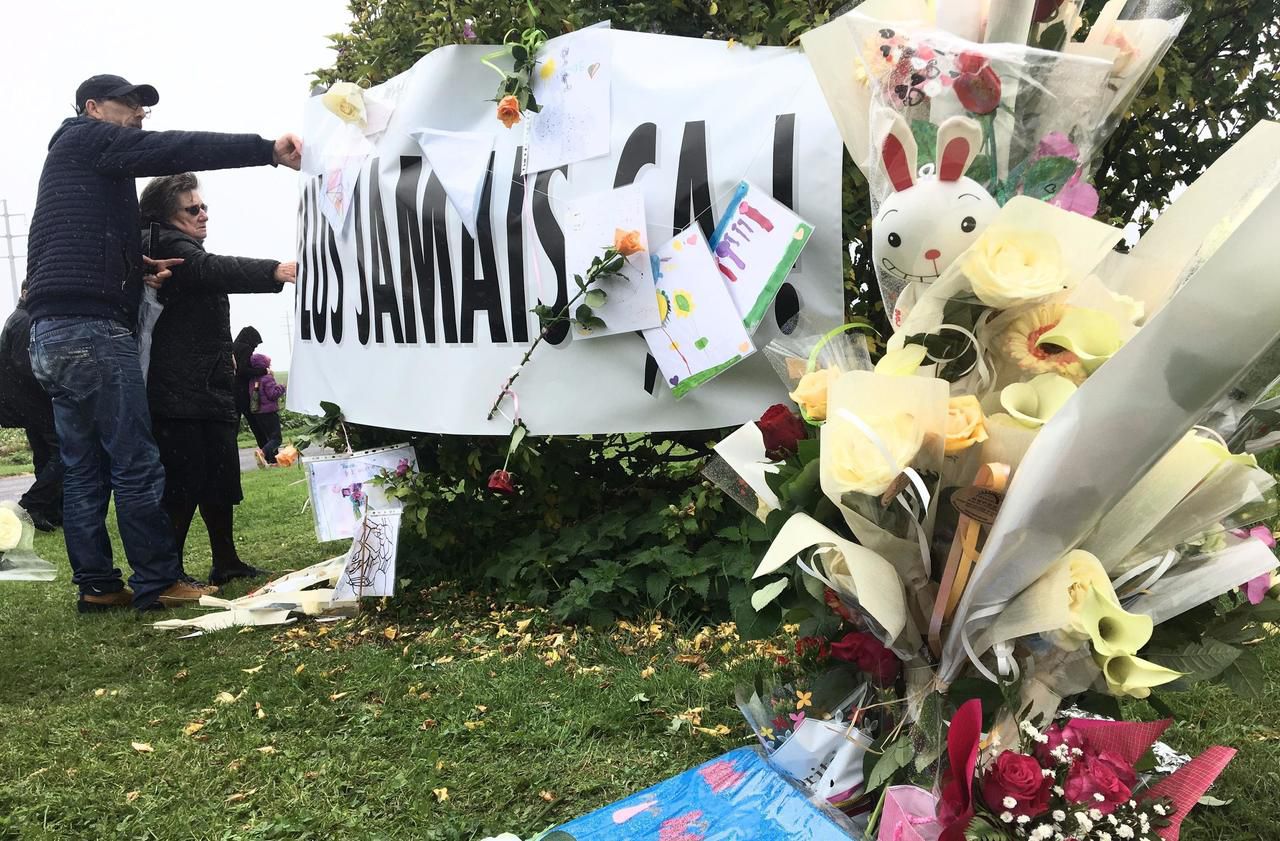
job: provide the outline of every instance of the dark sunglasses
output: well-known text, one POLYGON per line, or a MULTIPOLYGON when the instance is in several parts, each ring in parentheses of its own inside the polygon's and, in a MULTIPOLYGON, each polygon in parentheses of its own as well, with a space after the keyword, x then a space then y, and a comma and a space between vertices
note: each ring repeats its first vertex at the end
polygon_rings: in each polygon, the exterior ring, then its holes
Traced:
POLYGON ((208 204, 202 204, 183 207, 182 210, 193 218, 198 217, 201 212, 208 212, 208 204))

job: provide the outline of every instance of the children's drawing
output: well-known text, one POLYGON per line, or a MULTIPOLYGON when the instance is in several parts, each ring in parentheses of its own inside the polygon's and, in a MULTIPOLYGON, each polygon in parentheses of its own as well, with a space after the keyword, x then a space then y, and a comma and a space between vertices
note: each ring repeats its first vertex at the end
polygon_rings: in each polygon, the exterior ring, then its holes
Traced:
POLYGON ((338 235, 343 232, 350 213, 354 190, 365 158, 361 157, 339 157, 327 162, 323 174, 323 185, 320 204, 320 209, 338 235))
POLYGON ((669 386, 677 398, 704 384, 754 352, 754 347, 725 284, 721 281, 716 262, 699 228, 694 224, 650 255, 660 326, 644 331, 643 335, 669 386))
POLYGON ((719 270, 728 287, 737 310, 748 332, 755 331, 812 233, 812 227, 789 209, 749 182, 742 181, 711 239, 719 270))
POLYGON ((382 487, 369 481, 384 470, 395 472, 403 460, 416 470, 416 456, 412 446, 408 444, 353 453, 303 457, 302 462, 307 473, 311 504, 314 512, 317 539, 321 542, 351 538, 362 515, 371 510, 398 509, 402 503, 387 498, 382 487))
POLYGON ((611 49, 610 34, 608 28, 589 28, 549 41, 543 49, 532 82, 532 93, 541 110, 530 117, 528 128, 528 152, 526 172, 534 173, 610 153, 610 77, 611 49))
POLYGON ((360 521, 342 573, 335 587, 333 599, 343 600, 394 595, 396 576, 396 556, 401 510, 368 510, 360 521))
MULTIPOLYGON (((565 229, 566 267, 569 276, 585 275, 592 261, 613 245, 616 230, 639 231, 643 250, 629 257, 620 276, 603 278, 591 287, 606 292, 606 302, 595 309, 595 314, 605 322, 604 328, 586 329, 575 325, 574 330, 578 338, 587 339, 656 327, 660 324, 659 305, 654 296, 645 220, 644 197, 638 186, 625 187, 564 202, 566 211, 562 220, 565 229)), ((569 288, 571 296, 578 290, 571 280, 569 288)))

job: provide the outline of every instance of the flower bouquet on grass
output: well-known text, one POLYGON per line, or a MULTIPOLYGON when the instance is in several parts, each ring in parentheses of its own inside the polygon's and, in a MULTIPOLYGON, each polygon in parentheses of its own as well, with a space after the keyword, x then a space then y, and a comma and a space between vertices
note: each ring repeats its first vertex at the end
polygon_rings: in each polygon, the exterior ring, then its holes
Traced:
MULTIPOLYGON (((1276 515, 1274 479, 1238 443, 1261 436, 1234 432, 1266 389, 1280 327, 1280 290, 1267 280, 1280 246, 1267 232, 1280 223, 1280 126, 1260 123, 1166 210, 1127 255, 1114 252, 1122 231, 1092 219, 1084 189, 1093 153, 1114 127, 1116 105, 1132 92, 1128 73, 1149 74, 1182 17, 1160 4, 1108 5, 1101 18, 1106 43, 1070 48, 1075 6, 1058 4, 1045 19, 1021 24, 1042 46, 996 45, 891 19, 913 5, 869 2, 804 38, 826 94, 846 135, 854 159, 884 191, 875 222, 876 269, 912 285, 910 305, 897 308, 894 335, 872 366, 777 365, 797 406, 774 406, 751 428, 759 440, 753 480, 772 497, 764 520, 773 542, 753 576, 757 630, 792 622, 806 638, 783 691, 744 698, 744 712, 764 741, 778 716, 765 697, 784 701, 830 671, 831 652, 847 643, 861 651, 865 695, 827 713, 860 743, 862 782, 839 803, 870 815, 869 838, 1176 839, 1180 823, 1234 753, 1214 747, 1182 767, 1155 769, 1148 750, 1169 722, 1084 721, 1061 712, 1079 707, 1120 719, 1119 698, 1142 699, 1161 716, 1164 695, 1210 680, 1248 697, 1261 691, 1263 666, 1251 646, 1280 615, 1270 584, 1277 564, 1269 524, 1276 515), (824 59, 832 31, 846 48, 840 75, 824 59), (878 680, 870 643, 897 662, 878 680), (859 54, 865 73, 848 76, 849 54, 859 54)), ((1008 10, 994 7, 977 30, 1009 34, 1008 10)))

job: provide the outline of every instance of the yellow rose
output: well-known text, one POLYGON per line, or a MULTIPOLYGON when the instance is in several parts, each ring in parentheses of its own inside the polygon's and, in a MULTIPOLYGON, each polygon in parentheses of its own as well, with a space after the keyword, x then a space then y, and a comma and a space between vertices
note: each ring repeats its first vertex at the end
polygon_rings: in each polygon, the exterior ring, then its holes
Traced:
POLYGON ((827 416, 827 402, 829 385, 832 378, 839 376, 840 371, 833 367, 808 372, 801 378, 795 390, 788 395, 797 404, 808 419, 814 421, 824 421, 827 416))
POLYGON ((615 229, 614 250, 625 257, 635 254, 644 250, 639 231, 635 230, 625 231, 621 229, 615 229))
POLYGON ((337 82, 322 97, 322 103, 325 108, 347 123, 356 123, 363 127, 367 125, 367 121, 362 89, 358 85, 348 82, 337 82))
POLYGON ((500 100, 497 107, 497 117, 508 130, 521 120, 521 111, 518 99, 512 95, 507 95, 500 100))
POLYGON ((988 436, 984 416, 978 400, 974 395, 964 395, 957 397, 952 397, 949 402, 944 449, 947 455, 958 453, 987 440, 988 436))
POLYGON ((21 540, 24 529, 22 521, 13 511, 7 508, 0 507, 0 552, 6 552, 15 548, 21 540))
POLYGON ((853 423, 838 413, 833 417, 829 417, 821 432, 821 462, 822 486, 825 492, 841 496, 850 492, 878 496, 884 493, 915 457, 923 443, 923 430, 912 415, 902 414, 884 418, 863 418, 892 458, 892 462, 886 460, 885 454, 853 423))
POLYGON ((986 305, 1002 309, 1043 298, 1068 288, 1067 275, 1057 240, 1045 232, 990 226, 961 258, 961 267, 976 296, 986 305))

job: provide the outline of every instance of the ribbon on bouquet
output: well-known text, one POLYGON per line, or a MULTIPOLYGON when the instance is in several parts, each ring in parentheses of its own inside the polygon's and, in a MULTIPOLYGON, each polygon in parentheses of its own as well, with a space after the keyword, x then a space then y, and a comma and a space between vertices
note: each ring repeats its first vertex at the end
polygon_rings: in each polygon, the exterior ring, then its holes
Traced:
POLYGON ((983 528, 993 524, 1010 475, 1010 466, 1000 463, 989 463, 981 466, 972 484, 967 488, 957 490, 953 496, 953 503, 960 513, 938 594, 928 626, 927 641, 935 657, 940 656, 942 647, 942 627, 950 623, 980 554, 979 540, 983 528))

